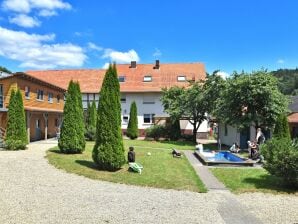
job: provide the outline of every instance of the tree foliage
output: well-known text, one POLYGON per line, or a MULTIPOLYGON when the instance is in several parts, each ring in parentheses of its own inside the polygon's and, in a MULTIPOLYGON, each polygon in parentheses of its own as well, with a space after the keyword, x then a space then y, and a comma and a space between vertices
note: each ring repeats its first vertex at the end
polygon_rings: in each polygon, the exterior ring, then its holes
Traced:
POLYGON ((99 102, 98 110, 97 112, 98 116, 96 130, 96 142, 93 151, 92 156, 94 161, 100 169, 109 170, 113 171, 119 169, 125 162, 124 149, 121 128, 121 116, 120 93, 120 88, 117 75, 116 64, 110 65, 105 75, 100 94, 101 98, 99 102))
POLYGON ((277 86, 277 79, 266 71, 262 70, 249 74, 243 73, 239 74, 235 73, 227 81, 226 86, 220 98, 219 98, 216 110, 216 116, 226 123, 233 125, 241 129, 242 128, 247 127, 253 124, 257 127, 263 126, 264 127, 272 127, 276 122, 280 115, 286 111, 288 106, 288 100, 279 90, 277 86))
POLYGON ((261 146, 261 151, 265 159, 264 167, 267 171, 273 175, 283 178, 286 184, 294 187, 298 187, 298 143, 295 141, 293 141, 289 138, 273 138, 261 146))
POLYGON ((273 136, 276 138, 286 138, 290 139, 291 138, 289 126, 286 114, 281 114, 277 120, 275 125, 274 130, 273 136))
POLYGON ((26 128, 26 123, 25 114, 22 96, 20 91, 19 88, 16 92, 12 90, 10 98, 8 113, 7 131, 6 134, 6 143, 7 149, 12 150, 14 150, 25 149, 27 144, 28 144, 28 138, 26 128))
POLYGON ((129 121, 127 129, 127 136, 132 139, 136 139, 138 136, 138 126, 137 111, 137 107, 135 102, 132 102, 130 109, 130 114, 129 121))
POLYGON ((272 72, 273 76, 275 76, 278 80, 278 86, 281 92, 286 95, 298 95, 298 68, 294 69, 281 69, 272 72))
POLYGON ((5 67, 1 66, 0 67, 0 71, 5 72, 9 74, 13 73, 5 67))
POLYGON ((96 125, 97 115, 96 104, 94 100, 90 106, 89 102, 88 105, 86 117, 86 123, 85 128, 86 130, 85 135, 88 140, 93 141, 95 140, 96 129, 96 125))
POLYGON ((58 145, 62 153, 79 153, 83 152, 85 148, 84 125, 83 111, 82 102, 82 98, 79 83, 75 82, 71 80, 69 84, 66 97, 66 101, 64 107, 63 117, 63 121, 61 129, 61 133, 58 145))

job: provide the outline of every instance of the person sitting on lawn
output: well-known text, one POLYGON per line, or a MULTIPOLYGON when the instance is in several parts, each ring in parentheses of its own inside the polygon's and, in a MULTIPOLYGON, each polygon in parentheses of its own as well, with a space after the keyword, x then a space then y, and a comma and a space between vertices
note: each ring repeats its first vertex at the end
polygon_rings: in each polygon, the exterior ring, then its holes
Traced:
POLYGON ((247 141, 248 146, 249 158, 252 158, 252 156, 255 152, 257 150, 258 146, 255 141, 247 141))
POLYGON ((238 153, 240 150, 240 148, 238 144, 237 143, 236 141, 230 148, 229 150, 234 153, 238 153))
POLYGON ((134 163, 135 161, 135 156, 134 147, 130 146, 129 148, 128 157, 128 163, 134 163))

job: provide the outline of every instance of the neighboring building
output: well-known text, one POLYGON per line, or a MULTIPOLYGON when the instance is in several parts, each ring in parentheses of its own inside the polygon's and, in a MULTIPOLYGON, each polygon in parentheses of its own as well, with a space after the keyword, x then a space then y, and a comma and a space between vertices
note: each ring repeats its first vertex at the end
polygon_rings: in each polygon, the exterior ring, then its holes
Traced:
POLYGON ((64 97, 65 89, 46 82, 24 73, 16 73, 10 75, 0 76, 0 127, 2 138, 5 133, 7 122, 7 114, 10 97, 12 89, 20 89, 23 99, 25 111, 28 137, 29 141, 34 141, 56 136, 56 133, 61 123, 64 104, 64 97))
POLYGON ((291 99, 292 102, 289 104, 289 108, 290 112, 288 116, 288 120, 290 131, 292 138, 297 138, 298 136, 298 96, 293 96, 291 99))
MULTIPOLYGON (((199 63, 161 64, 158 60, 153 64, 137 64, 135 61, 130 64, 121 64, 117 65, 117 69, 121 95, 122 117, 122 131, 126 131, 129 118, 130 106, 133 101, 136 101, 138 112, 138 122, 140 134, 144 136, 144 130, 153 124, 155 115, 166 117, 160 98, 162 92, 162 88, 176 86, 187 86, 189 81, 194 81, 205 80, 206 75, 204 65, 199 63)), ((99 93, 106 70, 102 69, 81 69, 76 70, 59 70, 37 71, 28 71, 27 73, 37 78, 66 89, 70 80, 79 81, 83 98, 83 106, 85 110, 88 104, 95 100, 97 104, 100 97, 99 93)), ((187 122, 181 120, 181 129, 186 133, 192 134, 192 126, 187 122)), ((199 137, 207 137, 207 121, 201 125, 199 132, 199 137)))

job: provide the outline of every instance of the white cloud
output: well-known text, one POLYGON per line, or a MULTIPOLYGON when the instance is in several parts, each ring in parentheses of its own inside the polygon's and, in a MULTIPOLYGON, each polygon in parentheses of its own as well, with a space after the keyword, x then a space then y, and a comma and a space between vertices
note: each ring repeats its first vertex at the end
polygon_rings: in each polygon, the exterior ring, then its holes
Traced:
POLYGON ((50 41, 54 41, 56 35, 52 34, 45 35, 31 34, 21 31, 16 31, 7 29, 0 26, 0 56, 21 62, 20 66, 22 67, 38 69, 51 69, 59 67, 79 67, 83 65, 87 58, 83 51, 82 47, 69 43, 56 43, 52 44, 46 43, 50 41))
POLYGON ((105 63, 102 67, 102 69, 108 69, 108 68, 110 64, 111 63, 105 63))
POLYGON ((284 64, 285 62, 285 60, 283 59, 278 59, 277 62, 279 64, 284 64))
POLYGON ((24 14, 20 14, 16 16, 15 17, 9 18, 9 22, 12 23, 13 23, 19 26, 23 27, 30 28, 38 26, 40 26, 40 21, 38 19, 28 16, 24 14))
POLYGON ((230 76, 229 73, 223 71, 219 71, 215 74, 223 78, 224 79, 225 79, 230 76))
POLYGON ((87 42, 89 43, 87 44, 89 49, 97 51, 102 51, 103 49, 103 48, 91 42, 87 42))
POLYGON ((42 9, 38 14, 39 16, 46 17, 56 16, 57 14, 57 12, 53 10, 42 9))
POLYGON ((29 13, 31 9, 30 4, 31 3, 27 0, 4 0, 2 4, 2 8, 6 10, 11 11, 22 13, 29 13))
POLYGON ((126 52, 114 51, 116 50, 109 49, 105 49, 104 56, 103 54, 102 58, 108 58, 111 62, 122 63, 129 63, 132 61, 137 61, 137 63, 140 59, 136 51, 132 49, 126 52))
POLYGON ((153 54, 154 55, 152 56, 157 58, 161 56, 162 54, 163 53, 159 50, 161 49, 155 48, 155 50, 153 54))

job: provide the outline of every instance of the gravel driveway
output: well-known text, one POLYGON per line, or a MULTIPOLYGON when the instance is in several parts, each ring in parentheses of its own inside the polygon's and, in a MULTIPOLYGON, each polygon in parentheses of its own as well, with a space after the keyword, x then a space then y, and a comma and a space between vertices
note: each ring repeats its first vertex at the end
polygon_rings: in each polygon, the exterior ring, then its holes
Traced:
POLYGON ((219 206, 228 197, 233 197, 253 214, 265 223, 293 223, 298 222, 298 197, 286 195, 279 196, 258 194, 246 194, 235 196, 223 191, 215 191, 207 193, 198 193, 183 191, 167 190, 130 186, 99 181, 88 179, 84 177, 66 173, 51 166, 44 157, 47 149, 56 145, 56 141, 47 141, 30 144, 29 150, 21 151, 0 151, 0 223, 69 223, 178 223, 225 223, 225 214, 218 212, 219 206))

